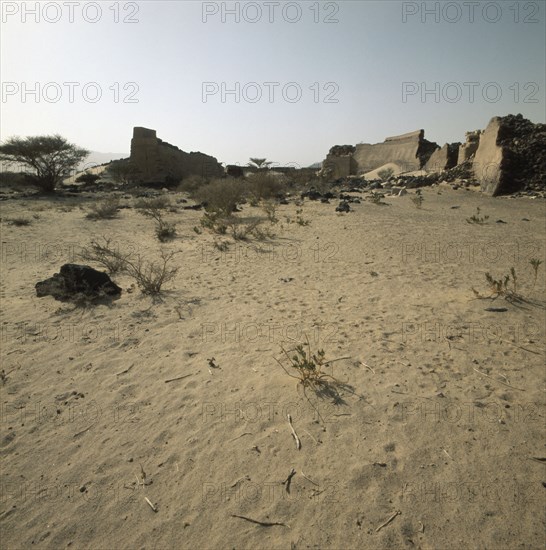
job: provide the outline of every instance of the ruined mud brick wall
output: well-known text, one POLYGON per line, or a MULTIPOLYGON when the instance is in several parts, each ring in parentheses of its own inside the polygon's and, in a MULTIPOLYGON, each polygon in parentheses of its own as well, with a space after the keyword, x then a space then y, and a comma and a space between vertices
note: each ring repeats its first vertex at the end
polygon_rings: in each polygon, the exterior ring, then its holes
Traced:
POLYGON ((138 181, 146 183, 177 182, 188 175, 198 175, 206 177, 214 177, 223 175, 224 169, 214 157, 198 152, 187 153, 175 146, 158 139, 155 130, 139 127, 135 127, 133 131, 133 137, 131 141, 131 154, 130 159, 139 172, 138 181))
POLYGON ((417 170, 421 169, 428 160, 434 151, 438 149, 437 144, 429 142, 424 139, 424 129, 397 136, 387 137, 383 143, 375 144, 358 144, 354 155, 357 165, 357 169, 359 173, 365 173, 371 171, 391 162, 398 164, 404 172, 417 170))
POLYGON ((337 145, 332 147, 322 165, 322 170, 332 178, 335 179, 345 178, 356 173, 357 167, 356 162, 353 157, 355 147, 350 145, 337 145))
POLYGON ((442 148, 435 151, 430 157, 424 167, 424 169, 428 172, 436 173, 451 169, 456 166, 459 154, 459 149, 461 144, 459 142, 450 144, 446 143, 442 148))
POLYGON ((492 118, 485 131, 481 134, 479 146, 474 157, 473 166, 474 175, 480 183, 483 192, 493 196, 515 192, 521 190, 546 190, 546 124, 534 124, 519 114, 492 118))
POLYGON ((373 144, 359 144, 355 146, 335 146, 331 148, 329 153, 323 164, 323 170, 331 168, 334 178, 342 178, 351 175, 358 175, 372 171, 388 163, 397 163, 403 172, 418 170, 422 168, 434 152, 439 149, 438 145, 424 139, 424 130, 421 129, 410 133, 386 138, 383 143, 373 144))
POLYGON ((475 154, 479 146, 481 130, 474 131, 465 133, 465 143, 461 144, 459 148, 458 156, 456 165, 458 165, 463 163, 470 159, 471 156, 475 154))

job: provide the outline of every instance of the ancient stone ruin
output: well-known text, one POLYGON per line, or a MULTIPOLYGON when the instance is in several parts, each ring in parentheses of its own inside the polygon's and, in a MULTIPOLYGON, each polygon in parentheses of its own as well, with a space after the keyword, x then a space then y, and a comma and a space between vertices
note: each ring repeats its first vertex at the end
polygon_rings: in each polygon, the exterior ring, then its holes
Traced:
POLYGON ((474 175, 481 185, 482 191, 491 196, 510 193, 524 189, 535 190, 546 190, 546 124, 534 124, 519 114, 492 118, 485 130, 481 135, 479 145, 474 158, 473 165, 474 175))
POLYGON ((375 144, 359 144, 355 147, 349 145, 332 147, 327 157, 323 163, 323 170, 329 170, 333 178, 337 179, 354 175, 358 175, 372 171, 386 164, 393 163, 398 166, 401 172, 408 172, 421 169, 428 160, 434 151, 438 149, 437 144, 424 140, 424 129, 405 134, 386 138, 383 143, 375 144))
POLYGON ((221 164, 213 157, 200 152, 185 152, 177 147, 157 138, 155 130, 139 127, 135 127, 133 131, 133 137, 131 141, 131 152, 130 159, 138 173, 136 181, 142 183, 176 184, 189 175, 198 175, 209 178, 224 175, 224 170, 221 164))
POLYGON ((442 179, 448 181, 460 178, 469 178, 480 184, 482 192, 493 196, 524 190, 546 190, 546 125, 533 123, 520 114, 494 117, 484 131, 478 130, 466 133, 465 143, 446 143, 441 149, 437 144, 424 139, 424 129, 397 136, 386 138, 384 143, 335 146, 331 148, 322 165, 321 175, 334 179, 365 175, 386 165, 396 168, 395 174, 409 174, 405 177, 415 185, 428 185, 442 179), (427 175, 415 176, 410 173, 424 169, 427 175))

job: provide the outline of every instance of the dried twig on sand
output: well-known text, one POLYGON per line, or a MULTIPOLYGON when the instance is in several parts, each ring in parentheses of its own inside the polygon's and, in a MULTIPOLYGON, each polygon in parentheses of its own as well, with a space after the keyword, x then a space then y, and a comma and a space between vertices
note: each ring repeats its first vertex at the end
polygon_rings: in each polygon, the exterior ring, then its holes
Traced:
POLYGON ((177 377, 171 379, 165 380, 165 383, 168 383, 174 381, 180 380, 188 377, 193 375, 193 373, 191 373, 189 374, 177 377))
POLYGON ((270 526, 284 526, 290 528, 287 524, 280 522, 264 522, 256 520, 253 519, 245 516, 235 514, 231 514, 231 517, 234 517, 246 520, 247 521, 263 526, 269 527, 270 526))
POLYGON ((145 498, 145 500, 154 512, 157 513, 158 511, 158 510, 147 497, 143 497, 145 498))
POLYGON ((401 514, 401 511, 395 511, 388 520, 381 525, 377 528, 376 527, 376 532, 380 531, 380 530, 386 526, 392 521, 393 521, 395 517, 401 514))
POLYGON ((489 375, 481 371, 480 371, 473 367, 473 370, 480 374, 489 378, 494 381, 499 383, 516 390, 521 391, 525 391, 524 389, 518 388, 511 385, 507 383, 500 381, 502 380, 497 380, 492 377, 489 375))
POLYGON ((282 482, 283 485, 285 485, 285 490, 286 488, 287 493, 290 493, 290 488, 292 477, 297 473, 295 469, 292 468, 290 473, 285 481, 282 482))
POLYGON ((297 449, 300 450, 301 448, 301 442, 293 427, 292 423, 292 419, 290 414, 288 414, 287 417, 288 417, 288 421, 290 425, 291 431, 296 443, 297 449))

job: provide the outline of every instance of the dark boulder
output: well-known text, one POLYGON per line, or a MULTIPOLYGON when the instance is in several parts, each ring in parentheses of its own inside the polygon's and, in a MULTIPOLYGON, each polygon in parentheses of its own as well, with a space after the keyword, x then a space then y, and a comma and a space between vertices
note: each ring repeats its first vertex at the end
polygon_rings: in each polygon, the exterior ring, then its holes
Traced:
POLYGON ((51 295, 59 300, 69 300, 83 294, 88 297, 94 298, 110 296, 108 297, 115 297, 120 295, 122 289, 114 283, 106 273, 98 271, 88 266, 75 264, 64 264, 61 268, 59 273, 54 274, 53 277, 37 283, 35 286, 37 296, 40 297, 51 295))
POLYGON ((336 208, 336 212, 350 212, 350 206, 348 202, 346 201, 342 201, 336 208))

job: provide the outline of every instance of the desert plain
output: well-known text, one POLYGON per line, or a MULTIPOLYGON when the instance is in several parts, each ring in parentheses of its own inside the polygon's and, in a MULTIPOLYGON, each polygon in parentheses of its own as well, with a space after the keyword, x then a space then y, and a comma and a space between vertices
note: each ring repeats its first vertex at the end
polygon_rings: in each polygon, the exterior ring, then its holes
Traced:
MULTIPOLYGON (((182 209, 184 194, 168 192, 172 207, 164 216, 177 224, 177 237, 163 244, 154 237, 152 221, 133 209, 135 198, 119 192, 122 207, 116 219, 91 221, 85 214, 96 197, 30 197, 3 201, 1 211, 1 454, 1 544, 3 548, 153 549, 178 548, 355 549, 359 548, 486 549, 542 548, 544 544, 546 481, 544 427, 545 292, 544 263, 538 267, 536 281, 530 259, 545 260, 546 216, 543 199, 490 197, 462 188, 437 185, 422 190, 423 206, 416 208, 413 189, 404 196, 385 196, 383 206, 364 199, 347 213, 335 213, 335 205, 306 200, 278 206, 274 234, 265 240, 235 241, 226 236, 227 250, 215 245, 220 237, 198 227, 202 212, 182 209), (123 249, 153 260, 161 249, 176 252, 172 262, 180 269, 159 297, 145 296, 126 273, 111 276, 124 292, 110 304, 82 305, 36 296, 35 284, 59 271, 62 263, 83 263, 77 254, 93 240, 106 236, 123 249), (314 353, 324 350, 331 385, 304 388, 288 375, 294 347, 300 344, 314 353), (485 273, 501 279, 514 267, 520 299, 490 298, 485 273), (479 206, 483 224, 467 223, 479 206), (28 218, 28 225, 15 225, 10 219, 28 218), (310 223, 293 223, 298 215, 310 223)), ((239 216, 263 216, 263 210, 246 204, 239 216)))

